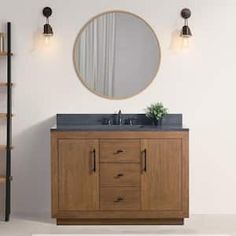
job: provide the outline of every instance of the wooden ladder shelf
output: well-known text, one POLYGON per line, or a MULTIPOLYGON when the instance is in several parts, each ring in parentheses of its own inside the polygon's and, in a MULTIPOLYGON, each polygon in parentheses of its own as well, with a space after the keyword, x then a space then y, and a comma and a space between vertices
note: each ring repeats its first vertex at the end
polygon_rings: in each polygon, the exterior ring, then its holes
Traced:
MULTIPOLYGON (((6 82, 0 82, 0 88, 7 88, 8 87, 8 83, 6 82)), ((13 83, 11 83, 11 86, 13 86, 13 83)))
MULTIPOLYGON (((11 158, 12 140, 11 138, 12 136, 12 84, 13 86, 11 79, 11 56, 13 55, 11 51, 11 23, 7 21, 7 34, 6 32, 7 38, 7 48, 6 52, 0 52, 0 57, 6 57, 7 63, 6 77, 7 77, 6 81, 1 81, 0 84, 1 91, 3 90, 1 89, 6 89, 7 95, 7 108, 5 113, 0 113, 0 122, 2 119, 6 120, 6 144, 0 144, 0 162, 4 154, 6 158, 4 161, 5 164, 6 162, 5 173, 0 173, 0 184, 5 186, 5 191, 3 191, 5 194, 4 199, 5 197, 5 221, 9 221, 10 219, 11 207, 11 179, 12 181, 11 172, 11 158)), ((2 163, 1 161, 0 164, 2 163)))

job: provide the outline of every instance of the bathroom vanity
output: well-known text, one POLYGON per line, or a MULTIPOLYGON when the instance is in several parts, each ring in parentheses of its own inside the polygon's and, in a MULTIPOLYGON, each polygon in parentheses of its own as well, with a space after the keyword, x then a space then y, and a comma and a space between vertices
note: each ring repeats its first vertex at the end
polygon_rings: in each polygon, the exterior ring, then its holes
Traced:
POLYGON ((51 129, 51 153, 52 175, 52 217, 57 219, 57 224, 184 224, 184 218, 189 217, 189 197, 188 188, 189 182, 188 171, 189 167, 188 160, 188 129, 182 127, 182 115, 168 115, 159 127, 153 126, 144 114, 123 114, 123 125, 114 125, 114 115, 104 114, 79 115, 59 114, 57 118, 57 126, 51 129), (130 120, 134 120, 131 124, 130 120))
MULTIPOLYGON (((161 126, 153 126, 152 121, 143 114, 119 114, 57 114, 57 125, 51 129, 52 186, 52 217, 57 219, 57 224, 183 224, 189 213, 188 182, 188 129, 182 127, 182 114, 168 114, 163 120, 161 126)), ((132 13, 114 10, 102 13, 89 20, 79 32, 74 44, 73 53, 74 68, 82 84, 90 91, 99 96, 111 99, 124 99, 140 93, 149 86, 156 76, 160 67, 161 57, 161 49, 157 36, 149 24, 142 18, 132 13)))

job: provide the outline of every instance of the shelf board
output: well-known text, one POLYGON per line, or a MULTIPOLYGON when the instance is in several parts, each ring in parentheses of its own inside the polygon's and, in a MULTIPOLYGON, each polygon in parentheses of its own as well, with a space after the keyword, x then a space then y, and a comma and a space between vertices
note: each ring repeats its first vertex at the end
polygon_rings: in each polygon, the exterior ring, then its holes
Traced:
POLYGON ((6 177, 4 176, 0 176, 0 184, 7 182, 6 181, 6 177))
POLYGON ((0 119, 7 118, 7 113, 0 113, 0 119))
POLYGON ((6 150, 6 145, 0 145, 0 150, 6 150))
POLYGON ((0 113, 0 118, 6 118, 7 117, 7 113, 0 113))
MULTIPOLYGON (((6 82, 0 82, 0 88, 3 87, 7 87, 8 85, 8 83, 6 82)), ((13 86, 13 83, 11 83, 11 86, 13 86)))
MULTIPOLYGON (((8 118, 7 117, 7 113, 0 113, 0 119, 8 118)), ((13 114, 11 114, 11 117, 13 117, 13 114)))
MULTIPOLYGON (((8 54, 8 52, 0 52, 0 56, 7 56, 8 54)), ((13 54, 14 53, 10 53, 11 57, 13 54)))
MULTIPOLYGON (((8 149, 7 148, 7 146, 5 145, 0 145, 0 151, 8 149)), ((10 148, 11 149, 13 149, 12 145, 10 148)))
MULTIPOLYGON (((3 183, 7 182, 6 181, 6 176, 2 175, 0 175, 0 184, 3 183)), ((10 178, 10 181, 14 180, 13 179, 12 175, 10 178)))

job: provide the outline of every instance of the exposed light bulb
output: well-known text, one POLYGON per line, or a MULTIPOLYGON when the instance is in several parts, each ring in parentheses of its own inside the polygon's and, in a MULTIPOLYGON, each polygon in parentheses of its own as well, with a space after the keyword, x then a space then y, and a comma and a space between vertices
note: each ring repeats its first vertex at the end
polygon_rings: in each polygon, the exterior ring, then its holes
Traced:
POLYGON ((44 36, 44 40, 46 45, 49 45, 51 40, 49 39, 52 37, 48 36, 44 36))
POLYGON ((181 48, 184 49, 189 49, 191 45, 191 38, 189 37, 181 37, 181 48))

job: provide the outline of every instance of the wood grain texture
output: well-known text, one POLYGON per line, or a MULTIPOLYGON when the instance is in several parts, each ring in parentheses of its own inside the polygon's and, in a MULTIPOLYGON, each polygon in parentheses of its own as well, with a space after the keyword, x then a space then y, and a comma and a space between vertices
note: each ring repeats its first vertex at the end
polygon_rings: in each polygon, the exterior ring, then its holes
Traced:
MULTIPOLYGON (((51 138, 52 168, 52 216, 57 219, 60 224, 119 224, 120 221, 123 224, 141 223, 143 221, 148 224, 164 224, 170 222, 178 224, 182 224, 184 218, 189 216, 189 177, 188 160, 189 156, 188 143, 189 134, 188 131, 143 131, 145 132, 137 131, 114 131, 72 131, 68 132, 62 131, 51 131, 51 138), (79 155, 86 156, 86 154, 81 155, 81 148, 88 150, 89 145, 85 142, 96 141, 92 146, 96 146, 98 155, 105 153, 105 162, 97 160, 97 164, 99 172, 97 179, 96 196, 97 201, 95 209, 84 207, 80 208, 77 198, 78 193, 76 187, 81 185, 83 190, 83 183, 74 180, 68 189, 68 183, 63 185, 66 186, 63 191, 72 193, 72 203, 67 203, 69 198, 64 201, 64 209, 59 208, 59 199, 61 196, 61 175, 64 179, 68 178, 68 174, 61 174, 59 166, 62 165, 70 166, 70 178, 79 178, 83 170, 76 172, 75 165, 87 166, 83 161, 77 161, 76 153, 80 151, 79 155), (135 178, 130 176, 136 176, 137 166, 139 166, 139 180, 142 179, 139 185, 133 188, 139 192, 139 208, 121 208, 112 206, 111 199, 119 195, 114 193, 121 193, 120 189, 125 189, 129 188, 127 183, 137 184, 135 178), (115 152, 127 141, 139 143, 137 145, 131 144, 130 146, 136 147, 138 152, 131 150, 131 153, 136 153, 137 157, 134 162, 127 154, 129 161, 114 159, 116 161, 110 161, 115 152), (68 148, 64 155, 70 158, 74 159, 73 164, 69 163, 65 158, 61 163, 59 153, 61 144, 60 140, 68 140, 74 144, 83 141, 78 149, 74 148, 68 148), (130 172, 129 176, 125 175, 120 178, 127 176, 125 180, 114 181, 109 176, 116 176, 120 170, 130 172), (147 148, 147 172, 141 172, 141 167, 143 167, 143 156, 141 152, 145 148, 147 148), (108 143, 107 147, 101 152, 102 142, 108 143), (149 198, 153 203, 146 203, 149 198), (106 191, 102 193, 103 189, 107 189, 106 191), (150 174, 146 173, 152 170, 150 174), (148 156, 152 153, 151 158, 148 156), (151 180, 147 177, 151 176, 151 180)), ((129 199, 135 198, 135 194, 131 193, 129 199)), ((122 191, 128 196, 126 191, 122 191)), ((135 199, 131 202, 137 202, 135 199)))
POLYGON ((105 225, 103 224, 108 225, 183 225, 184 223, 184 219, 182 218, 178 218, 174 219, 57 219, 57 225, 105 225))
POLYGON ((98 210, 99 206, 99 184, 98 179, 99 167, 98 140, 65 140, 63 139, 58 141, 59 149, 58 154, 59 162, 58 166, 59 196, 59 210, 98 210), (96 171, 92 171, 93 159, 92 153, 94 149, 97 150, 96 157, 96 164, 97 168, 96 171))
POLYGON ((109 218, 116 219, 120 219, 124 218, 125 219, 129 218, 134 219, 142 219, 146 218, 148 219, 152 219, 167 218, 165 219, 174 218, 184 218, 185 216, 183 211, 153 211, 145 211, 141 209, 139 210, 119 210, 113 211, 109 210, 89 211, 59 211, 56 218, 63 218, 84 219, 88 219, 93 218, 102 219, 109 218))
POLYGON ((89 139, 93 138, 94 139, 123 139, 156 139, 181 138, 186 138, 188 135, 188 131, 107 131, 57 131, 53 130, 50 132, 55 133, 55 134, 58 139, 63 138, 75 139, 79 138, 80 139, 84 138, 85 139, 89 139))
POLYGON ((189 135, 188 131, 185 135, 185 137, 181 139, 182 141, 182 210, 184 213, 184 217, 189 217, 189 135))
POLYGON ((140 164, 132 163, 101 163, 100 166, 100 186, 104 187, 111 186, 127 186, 136 186, 140 186, 140 164))
POLYGON ((139 210, 140 208, 140 189, 135 187, 102 187, 104 188, 100 188, 100 210, 109 210, 113 211, 120 210, 139 210))
POLYGON ((101 141, 100 139, 100 162, 140 162, 140 141, 135 139, 134 140, 130 139, 124 139, 120 140, 114 139, 106 140, 102 139, 101 141))
POLYGON ((182 152, 181 139, 168 139, 170 140, 162 139, 154 139, 150 140, 142 140, 142 149, 147 149, 147 171, 142 173, 141 181, 142 181, 141 187, 142 191, 142 206, 143 210, 177 210, 182 211, 182 189, 183 185, 182 176, 182 152))
POLYGON ((58 187, 59 182, 59 178, 58 167, 59 163, 58 154, 58 140, 57 133, 52 132, 50 133, 51 137, 51 209, 52 217, 57 217, 59 211, 58 206, 59 208, 59 185, 58 187))

